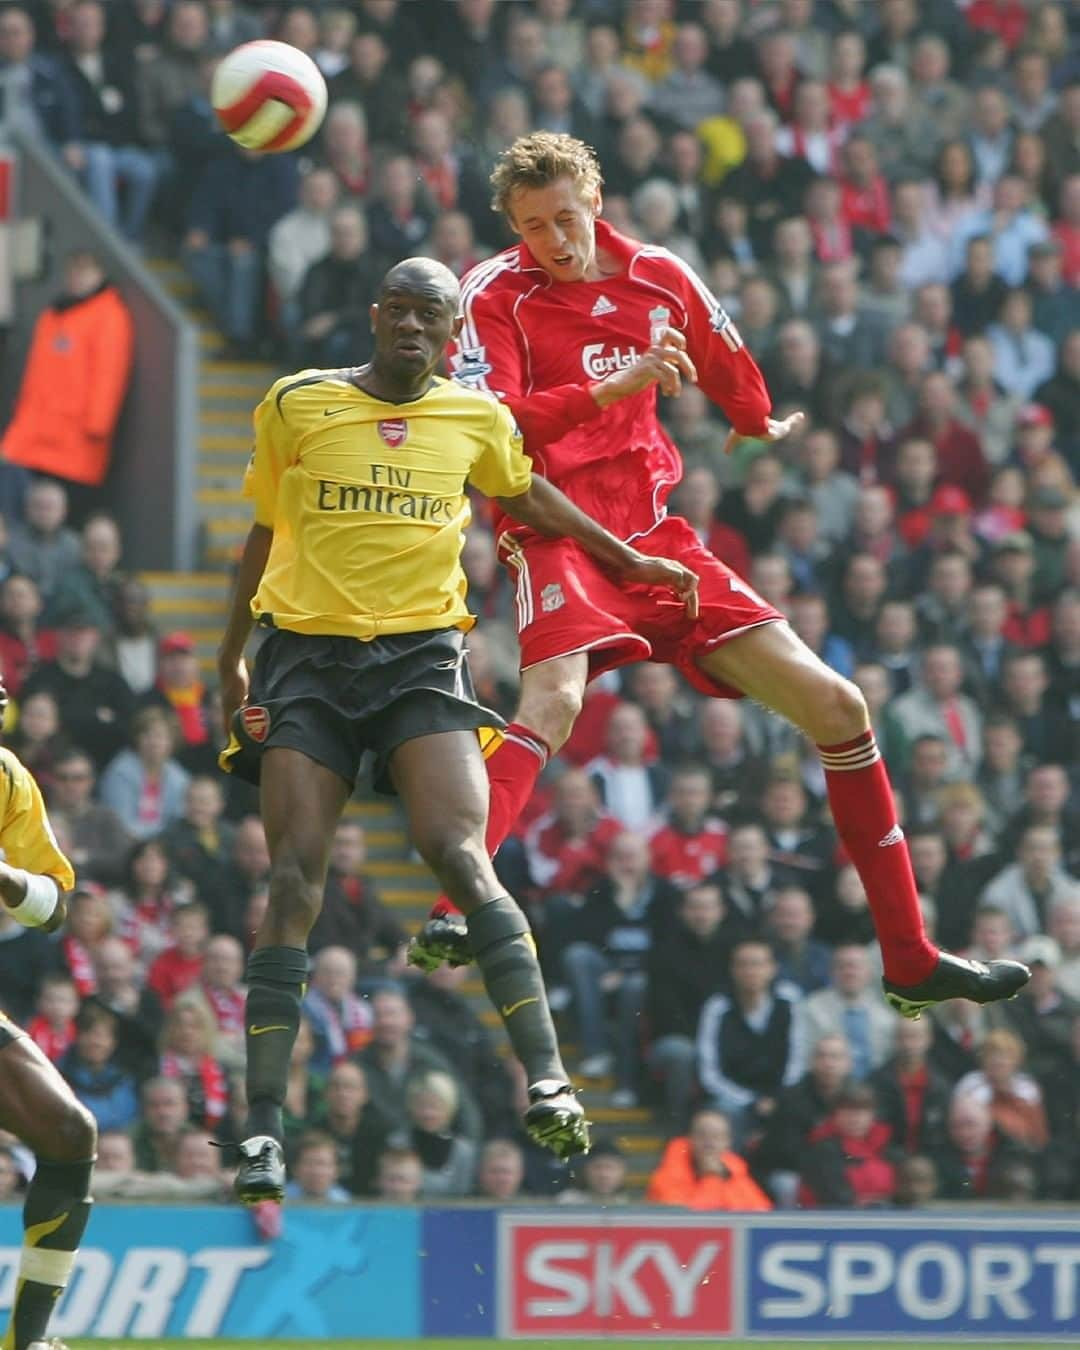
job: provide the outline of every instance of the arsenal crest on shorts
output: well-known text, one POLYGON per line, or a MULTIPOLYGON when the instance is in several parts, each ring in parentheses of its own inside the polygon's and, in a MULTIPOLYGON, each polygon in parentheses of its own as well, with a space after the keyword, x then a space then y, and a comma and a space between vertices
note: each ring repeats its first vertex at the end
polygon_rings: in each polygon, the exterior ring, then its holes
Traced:
POLYGON ((264 706, 253 705, 241 708, 241 722, 248 737, 257 743, 261 743, 265 741, 269 731, 270 723, 269 712, 264 706))
POLYGON ((380 436, 389 447, 396 449, 404 443, 407 437, 408 425, 406 419, 389 419, 378 421, 377 428, 380 436))

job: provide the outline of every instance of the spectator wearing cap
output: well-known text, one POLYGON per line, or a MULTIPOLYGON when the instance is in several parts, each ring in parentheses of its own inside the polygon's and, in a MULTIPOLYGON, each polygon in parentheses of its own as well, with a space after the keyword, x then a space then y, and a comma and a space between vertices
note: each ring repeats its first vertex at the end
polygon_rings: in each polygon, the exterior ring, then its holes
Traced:
POLYGON ((744 1158, 732 1150, 732 1130, 727 1118, 721 1111, 706 1109, 697 1112, 691 1122, 688 1135, 671 1140, 650 1180, 646 1198, 651 1203, 702 1211, 766 1211, 772 1208, 771 1202, 753 1179, 744 1158))
POLYGON ((102 775, 100 791, 102 800, 116 811, 132 836, 140 841, 156 835, 182 817, 190 776, 173 757, 179 737, 175 716, 158 707, 148 707, 136 712, 131 722, 132 747, 121 751, 111 760, 102 775))
POLYGON ((1005 391, 1023 399, 1031 399, 1035 391, 1054 374, 1056 356, 1053 341, 1034 327, 1032 296, 1023 286, 1015 286, 1004 298, 996 321, 989 326, 987 333, 994 355, 994 378, 1005 391))
POLYGON ((576 1167, 575 1183, 557 1194, 556 1204, 589 1204, 603 1208, 629 1204, 630 1197, 626 1189, 628 1166, 626 1155, 615 1140, 602 1138, 594 1142, 587 1155, 576 1167))
POLYGON ((22 690, 23 703, 39 691, 49 693, 60 707, 62 728, 70 744, 87 751, 99 772, 124 744, 134 703, 131 691, 120 676, 100 663, 96 658, 103 638, 95 615, 73 605, 55 613, 57 650, 55 659, 42 664, 29 676, 22 690))
POLYGON ((1006 534, 994 544, 991 555, 993 579, 999 583, 1006 593, 1009 615, 1004 632, 1008 639, 1023 648, 1042 647, 1048 642, 1051 630, 1051 617, 1048 607, 1034 599, 1033 580, 1035 565, 1033 540, 1027 531, 1018 530, 1006 534))
MULTIPOLYGON (((1016 1034, 1026 1051, 1026 1062, 1031 1074, 1042 1084, 1052 1086, 1044 1098, 1049 1108, 1051 1094, 1071 1071, 1073 1027, 1080 1014, 1080 1002, 1062 987, 1063 957, 1061 946, 1055 937, 1040 933, 1030 937, 1020 945, 1016 956, 1031 968, 1032 978, 1021 997, 1010 1002, 1008 1009, 1002 1009, 990 1020, 1016 1034)), ((1050 928, 1061 930, 1060 916, 1079 903, 1080 891, 1074 890, 1050 908, 1050 928)))
POLYGON ((1038 490, 1054 480, 1067 481, 1069 473, 1062 455, 1054 448, 1056 431, 1054 418, 1047 406, 1037 403, 1029 403, 1020 408, 1016 421, 1015 458, 1027 477, 1028 484, 1038 490))
POLYGON ((869 1085, 854 1083, 842 1090, 829 1117, 811 1131, 802 1164, 798 1203, 801 1208, 863 1208, 882 1207, 890 1201, 896 1184, 891 1126, 878 1116, 875 1094, 869 1085))
POLYGON ((169 711, 175 716, 179 729, 179 738, 175 753, 176 762, 189 774, 213 776, 216 772, 217 745, 216 740, 217 705, 214 693, 201 678, 197 651, 193 637, 185 632, 173 632, 162 639, 159 649, 157 677, 154 686, 139 702, 139 708, 157 708, 169 711))
POLYGON ((80 562, 60 578, 46 611, 46 622, 55 624, 55 615, 65 610, 75 609, 92 616, 97 627, 110 639, 115 629, 119 590, 122 580, 119 570, 122 542, 119 529, 114 519, 106 514, 94 514, 87 519, 81 531, 80 562))

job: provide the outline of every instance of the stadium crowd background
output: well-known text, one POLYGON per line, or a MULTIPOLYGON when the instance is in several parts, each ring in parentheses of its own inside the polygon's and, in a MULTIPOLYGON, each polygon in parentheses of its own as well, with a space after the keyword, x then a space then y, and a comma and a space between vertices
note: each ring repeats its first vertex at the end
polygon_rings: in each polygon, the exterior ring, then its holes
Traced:
MULTIPOLYGON (((587 1080, 614 1074, 613 1105, 650 1107, 671 1138, 648 1198, 707 1209, 1080 1199, 1080 299, 1080 11, 1054 0, 566 0, 242 5, 226 0, 41 0, 0 8, 0 83, 8 114, 47 139, 102 213, 139 247, 178 252, 234 349, 291 366, 359 364, 371 353, 366 307, 387 264, 425 251, 460 273, 513 240, 488 206, 486 177, 499 150, 531 127, 568 131, 597 146, 606 178, 605 216, 625 232, 671 248, 706 277, 765 370, 778 410, 805 409, 806 428, 771 451, 756 445, 725 461, 721 415, 692 387, 662 409, 688 465, 672 505, 866 695, 897 789, 927 918, 942 943, 975 956, 1019 955, 1034 967, 1030 986, 1004 1008, 952 1003, 918 1024, 899 1021, 880 1000, 872 925, 857 876, 837 849, 816 756, 789 728, 749 704, 701 700, 668 669, 644 664, 595 682, 576 730, 499 859, 500 874, 531 909, 555 1006, 587 1080), (308 50, 329 78, 331 105, 320 139, 297 155, 260 159, 236 150, 215 127, 205 91, 219 54, 264 33, 308 50)), ((267 852, 251 796, 215 774, 218 712, 187 635, 156 632, 104 500, 4 465, 0 661, 14 705, 7 738, 45 788, 55 829, 81 875, 66 934, 52 941, 0 914, 1 999, 59 1064, 102 1128, 97 1196, 226 1198, 226 1177, 207 1137, 228 1141, 243 1118, 243 959, 266 899, 267 852)), ((418 978, 404 967, 405 934, 366 876, 363 829, 348 821, 338 835, 288 1101, 294 1192, 303 1199, 626 1198, 627 1160, 610 1137, 572 1175, 530 1149, 516 1125, 522 1090, 459 990, 466 971, 418 978)), ((514 596, 481 515, 467 542, 474 674, 482 697, 510 715, 515 694, 514 596)), ((0 1200, 20 1189, 29 1157, 13 1138, 0 1147, 0 1200)))

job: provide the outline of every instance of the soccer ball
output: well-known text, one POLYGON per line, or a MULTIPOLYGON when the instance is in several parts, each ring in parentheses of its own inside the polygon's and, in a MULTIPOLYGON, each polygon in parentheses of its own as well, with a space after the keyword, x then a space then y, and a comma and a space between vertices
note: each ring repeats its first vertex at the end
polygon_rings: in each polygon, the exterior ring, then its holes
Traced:
POLYGON ((218 120, 231 139, 246 149, 264 152, 285 152, 305 144, 318 131, 327 107, 327 87, 319 68, 305 53, 286 43, 261 39, 237 47, 218 64, 211 84, 211 99, 218 120))

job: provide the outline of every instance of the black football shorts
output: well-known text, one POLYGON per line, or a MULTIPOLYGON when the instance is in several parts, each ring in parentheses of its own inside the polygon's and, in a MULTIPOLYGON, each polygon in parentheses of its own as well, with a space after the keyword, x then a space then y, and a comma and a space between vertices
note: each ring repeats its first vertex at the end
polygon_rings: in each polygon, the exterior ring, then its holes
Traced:
POLYGON ((452 628, 362 640, 350 637, 302 634, 275 628, 262 643, 255 660, 247 703, 234 715, 230 742, 219 758, 221 768, 257 785, 262 752, 275 746, 298 750, 334 771, 351 786, 356 781, 365 751, 375 754, 374 785, 382 793, 393 794, 387 766, 392 752, 405 741, 440 732, 476 730, 483 748, 500 739, 501 717, 477 702, 468 668, 464 633, 452 628))

